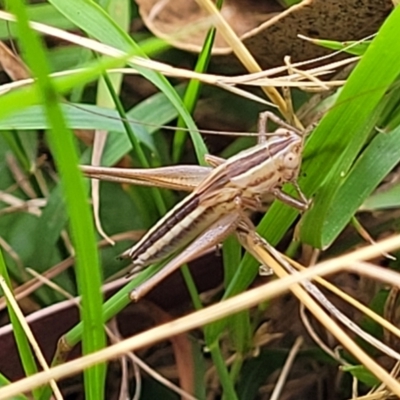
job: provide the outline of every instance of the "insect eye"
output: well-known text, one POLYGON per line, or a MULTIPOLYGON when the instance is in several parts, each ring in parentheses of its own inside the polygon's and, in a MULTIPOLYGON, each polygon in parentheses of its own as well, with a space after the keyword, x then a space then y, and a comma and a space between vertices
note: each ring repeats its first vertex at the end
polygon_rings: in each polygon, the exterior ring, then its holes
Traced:
POLYGON ((295 168, 297 167, 299 163, 299 159, 298 155, 292 152, 291 152, 287 154, 284 159, 284 163, 285 167, 290 168, 295 168))

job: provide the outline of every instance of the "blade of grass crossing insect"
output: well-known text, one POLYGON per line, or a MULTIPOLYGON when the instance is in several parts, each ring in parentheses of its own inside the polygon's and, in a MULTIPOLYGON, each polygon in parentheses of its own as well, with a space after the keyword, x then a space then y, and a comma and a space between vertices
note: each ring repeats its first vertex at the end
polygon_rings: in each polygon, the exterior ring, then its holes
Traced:
POLYGON ((237 266, 239 265, 241 258, 241 247, 237 240, 234 236, 230 236, 224 241, 223 250, 222 248, 224 271, 224 286, 227 288, 234 277, 236 273, 237 266))
MULTIPOLYGON (((23 329, 19 321, 11 307, 7 309, 8 311, 11 323, 13 327, 13 332, 21 361, 24 370, 26 375, 27 376, 35 374, 38 370, 36 364, 35 359, 23 329)), ((1 248, 0 249, 0 272, 1 276, 5 279, 6 283, 11 290, 12 287, 11 282, 8 273, 7 268, 3 256, 1 248)), ((34 399, 38 399, 39 398, 43 389, 40 390, 36 389, 33 392, 34 399)))
MULTIPOLYGON (((241 368, 241 364, 237 362, 243 350, 248 348, 250 341, 250 320, 248 311, 244 311, 207 326, 204 330, 205 334, 205 338, 207 345, 211 350, 212 357, 216 367, 224 392, 223 398, 231 398, 232 393, 237 375, 241 368), (219 342, 214 334, 221 324, 228 327, 230 338, 237 353, 234 364, 234 368, 229 371, 226 365, 219 362, 222 357, 222 351, 219 342)), ((235 271, 240 262, 241 254, 241 248, 235 237, 231 236, 224 242, 223 247, 224 279, 224 286, 228 287, 231 280, 235 275, 235 271)))
MULTIPOLYGON (((216 30, 213 28, 208 32, 201 52, 199 56, 195 69, 196 72, 202 72, 206 71, 210 60, 212 47, 213 46, 216 30)), ((231 243, 236 241, 233 239, 227 241, 232 245, 225 243, 224 248, 225 279, 228 279, 232 270, 229 266, 238 265, 240 258, 240 248, 236 243, 231 243)), ((199 96, 202 85, 199 81, 191 80, 188 85, 184 98, 184 103, 189 112, 193 112, 199 96)), ((226 366, 222 363, 216 362, 215 364, 224 389, 224 393, 231 395, 227 398, 232 398, 234 390, 232 384, 233 380, 230 379, 226 366)), ((181 131, 177 131, 174 136, 173 151, 173 161, 178 162, 183 152, 184 144, 187 134, 181 131)), ((234 316, 230 318, 234 341, 236 337, 237 347, 241 348, 243 344, 241 340, 245 336, 237 334, 239 329, 242 333, 246 329, 246 324, 242 325, 243 319, 238 316, 234 316)), ((222 360, 222 354, 218 342, 214 342, 213 337, 207 334, 208 328, 205 331, 205 339, 208 346, 212 349, 211 352, 214 361, 222 360)), ((181 115, 176 126, 180 127, 184 127, 185 125, 181 115)), ((222 5, 222 0, 216 3, 219 9, 222 5)), ((190 284, 190 281, 185 278, 186 284, 190 284)), ((194 300, 193 294, 192 299, 194 300)))
MULTIPOLYGON (((198 58, 194 71, 199 73, 204 72, 207 70, 211 56, 211 53, 216 33, 216 28, 211 28, 207 34, 201 51, 198 58)), ((190 80, 182 102, 184 103, 188 112, 193 113, 199 97, 202 84, 199 80, 190 80)), ((173 153, 172 158, 174 163, 178 163, 184 150, 184 144, 186 140, 187 134, 186 132, 177 130, 174 135, 173 148, 173 153)), ((177 122, 177 128, 186 127, 186 126, 182 117, 180 116, 177 122)), ((216 5, 219 10, 222 6, 223 0, 218 0, 216 5)))
MULTIPOLYGON (((48 133, 48 140, 57 165, 63 185, 67 207, 70 217, 73 241, 76 252, 76 268, 79 291, 82 297, 82 307, 81 316, 84 322, 83 339, 83 350, 85 354, 105 347, 105 336, 101 314, 102 298, 100 291, 101 279, 99 259, 95 241, 94 229, 87 201, 82 177, 78 169, 78 159, 75 145, 72 134, 66 127, 62 112, 59 105, 59 96, 48 76, 49 70, 43 45, 34 31, 30 29, 23 0, 16 0, 10 3, 11 9, 17 17, 17 24, 20 42, 20 46, 25 54, 27 63, 36 78, 38 88, 47 111, 48 118, 52 128, 48 133)), ((102 364, 89 369, 84 372, 85 389, 86 398, 100 400, 104 395, 105 366, 102 364)))
MULTIPOLYGON (((133 40, 127 33, 120 29, 116 23, 112 20, 104 10, 92 1, 86 0, 49 0, 58 10, 74 23, 90 35, 103 43, 108 44, 126 52, 131 52, 134 48, 138 54, 145 57, 145 52, 133 40)), ((190 114, 183 105, 182 101, 165 77, 155 72, 135 65, 130 63, 147 79, 163 92, 175 107, 184 120, 190 131, 198 160, 201 165, 205 165, 204 156, 207 153, 207 149, 202 138, 198 131, 190 114)))

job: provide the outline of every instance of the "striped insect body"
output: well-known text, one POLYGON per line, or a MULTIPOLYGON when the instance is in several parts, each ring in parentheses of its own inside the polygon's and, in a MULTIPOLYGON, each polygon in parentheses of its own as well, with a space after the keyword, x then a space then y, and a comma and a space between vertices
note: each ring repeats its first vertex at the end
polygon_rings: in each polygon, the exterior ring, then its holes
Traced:
MULTIPOLYGON (((131 296, 136 300, 143 296, 162 279, 183 264, 196 257, 196 255, 218 244, 228 235, 238 229, 241 224, 250 224, 246 212, 250 210, 259 210, 263 208, 262 196, 267 193, 273 194, 276 198, 302 210, 307 209, 308 203, 298 187, 296 181, 300 168, 304 137, 301 132, 282 121, 273 114, 268 112, 260 114, 259 124, 260 140, 257 145, 241 152, 226 160, 213 156, 205 158, 214 169, 209 170, 200 167, 201 177, 191 193, 171 210, 145 234, 141 240, 122 254, 120 258, 131 258, 133 268, 130 275, 154 263, 161 261, 175 253, 179 254, 169 261, 166 266, 149 280, 137 288, 131 296), (301 199, 294 198, 280 190, 284 184, 292 181, 301 199), (266 133, 266 119, 271 119, 281 127, 272 135, 266 133)), ((132 183, 140 183, 140 175, 136 172, 132 183)), ((148 172, 144 179, 144 185, 148 185, 150 178, 148 172)), ((157 168, 156 181, 160 181, 159 174, 162 170, 157 168)), ((176 176, 171 187, 177 187, 176 176)), ((170 178, 172 167, 167 167, 170 178)), ((180 173, 182 169, 177 169, 177 177, 180 173)), ((127 178, 127 173, 124 173, 124 182, 127 178)), ((190 174, 194 173, 191 166, 190 174)), ((106 173, 103 169, 100 175, 106 173)))
POLYGON ((260 195, 275 189, 279 189, 285 183, 296 179, 300 168, 303 137, 296 131, 281 127, 276 133, 252 148, 243 151, 218 165, 199 185, 192 193, 176 206, 161 220, 135 245, 123 254, 122 258, 131 258, 134 272, 163 259, 187 245, 224 215, 233 212, 238 209, 261 209, 260 195))

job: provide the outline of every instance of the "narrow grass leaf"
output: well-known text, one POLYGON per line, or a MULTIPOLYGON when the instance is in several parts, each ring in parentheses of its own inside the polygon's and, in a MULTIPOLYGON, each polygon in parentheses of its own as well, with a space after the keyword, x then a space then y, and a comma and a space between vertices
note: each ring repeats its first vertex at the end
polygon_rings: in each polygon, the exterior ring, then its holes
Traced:
MULTIPOLYGON (((72 129, 100 129, 117 132, 124 132, 124 126, 117 111, 98 106, 85 104, 67 103, 60 106, 68 125, 72 129)), ((49 129, 49 123, 46 117, 44 106, 39 105, 35 105, 19 110, 18 109, 10 115, 0 121, 0 130, 9 130, 14 129, 18 130, 45 129, 49 129)), ((132 121, 128 123, 134 127, 138 139, 147 146, 150 150, 155 151, 154 143, 146 128, 141 125, 139 121, 137 123, 132 121)))
MULTIPOLYGON (((230 333, 230 339, 234 345, 235 350, 239 353, 247 351, 250 344, 251 330, 249 311, 244 311, 242 312, 231 316, 226 319, 229 335, 230 333)), ((242 251, 240 245, 235 236, 231 236, 226 240, 224 241, 223 246, 224 280, 224 286, 229 288, 229 284, 236 274, 237 268, 240 263, 242 251)), ((214 340, 213 336, 210 337, 210 343, 214 340)))
POLYGON ((342 370, 349 373, 355 378, 359 381, 369 386, 369 387, 373 387, 379 385, 381 382, 368 370, 362 365, 354 365, 350 366, 345 366, 341 367, 342 370))
POLYGON ((379 134, 371 143, 358 159, 348 176, 344 177, 342 185, 336 193, 325 219, 325 227, 323 231, 322 242, 323 247, 328 246, 341 232, 364 201, 400 160, 400 150, 398 145, 400 142, 400 127, 388 134, 379 134))
POLYGON ((311 42, 315 44, 332 50, 343 51, 350 54, 357 56, 362 56, 366 51, 370 45, 371 41, 352 41, 342 42, 316 39, 312 39, 311 42))
MULTIPOLYGON (((36 364, 34 356, 27 338, 23 329, 15 313, 11 307, 8 307, 8 311, 11 323, 13 327, 13 331, 16 343, 21 360, 24 371, 27 376, 35 374, 38 370, 36 364)), ((12 288, 11 281, 8 274, 7 268, 5 264, 1 248, 0 249, 0 275, 4 278, 6 283, 10 289, 12 288)), ((41 391, 37 389, 33 391, 33 395, 35 399, 39 398, 41 391)))
MULTIPOLYGON (((106 83, 107 87, 123 123, 128 138, 135 154, 139 162, 141 167, 149 168, 151 164, 137 139, 135 134, 127 120, 127 116, 124 109, 122 104, 118 96, 113 87, 112 83, 106 73, 104 76, 104 82, 106 83)), ((158 210, 161 215, 165 214, 167 210, 162 197, 160 190, 156 188, 151 188, 152 198, 158 210)))
POLYGON ((301 229, 301 239, 315 247, 322 248, 328 245, 327 241, 323 239, 326 215, 330 212, 338 188, 342 183, 342 176, 348 173, 366 140, 376 120, 375 110, 382 100, 385 93, 396 78, 400 69, 400 59, 394 55, 400 50, 400 42, 394 40, 400 33, 400 9, 396 8, 384 24, 362 59, 350 76, 348 81, 339 96, 335 107, 328 113, 310 139, 305 151, 304 169, 307 176, 301 180, 301 186, 309 196, 317 191, 313 206, 303 219, 301 229), (382 58, 388 62, 382 65, 382 58))
MULTIPOLYGON (((138 120, 138 124, 128 121, 137 135, 142 129, 146 132, 149 139, 145 143, 142 139, 142 143, 147 144, 149 140, 153 141, 151 134, 158 130, 163 125, 168 123, 178 116, 176 108, 169 102, 164 93, 157 93, 134 107, 126 113, 128 119, 138 120)), ((104 165, 112 165, 133 148, 130 141, 126 135, 115 134, 114 132, 110 132, 107 144, 102 161, 104 165)), ((152 146, 148 148, 158 157, 157 149, 152 141, 152 146)), ((182 94, 184 89, 181 85, 175 88, 178 94, 182 94)))
MULTIPOLYGON (((67 129, 59 103, 59 96, 48 76, 49 70, 43 45, 36 34, 29 26, 28 17, 22 0, 16 0, 12 6, 12 10, 17 16, 17 23, 21 47, 26 57, 26 61, 37 81, 39 95, 44 103, 52 129, 48 133, 48 140, 57 165, 63 185, 67 207, 70 216, 72 235, 76 253, 76 269, 79 289, 82 297, 82 307, 81 316, 84 322, 83 339, 83 350, 85 354, 98 350, 105 346, 105 335, 101 315, 102 297, 100 292, 101 278, 99 260, 95 240, 94 229, 87 202, 82 178, 77 167, 78 161, 76 146, 73 140, 72 132, 67 129)), ((86 398, 100 400, 104 397, 105 368, 104 363, 84 371, 86 398)))
POLYGON ((226 362, 222 353, 221 348, 218 342, 214 342, 209 349, 214 363, 214 365, 218 374, 223 391, 223 398, 231 400, 238 400, 238 398, 234 387, 234 383, 231 379, 226 365, 226 362))
POLYGON ((52 257, 52 252, 56 249, 56 244, 60 237, 61 232, 65 227, 68 220, 68 216, 65 209, 64 194, 60 184, 51 191, 46 205, 43 209, 36 226, 37 234, 33 239, 35 243, 34 250, 34 262, 39 268, 38 272, 42 272, 51 266, 50 262, 52 257))
POLYGON ((391 208, 396 208, 400 207, 400 185, 398 184, 389 189, 372 195, 365 200, 361 208, 363 210, 368 210, 372 211, 375 210, 379 210, 391 208))

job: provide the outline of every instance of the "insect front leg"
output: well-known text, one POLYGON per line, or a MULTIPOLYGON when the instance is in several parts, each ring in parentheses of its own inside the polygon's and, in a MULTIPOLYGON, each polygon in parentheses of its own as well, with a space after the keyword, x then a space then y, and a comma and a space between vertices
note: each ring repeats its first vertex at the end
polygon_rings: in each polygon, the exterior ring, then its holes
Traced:
MULTIPOLYGON (((301 191, 297 193, 299 193, 300 199, 298 199, 284 192, 280 189, 276 188, 272 190, 272 194, 278 199, 284 203, 301 211, 304 211, 308 209, 310 203, 308 200, 301 191)), ((299 189, 298 186, 295 185, 296 190, 299 189)))
POLYGON ((311 202, 311 200, 307 198, 303 192, 302 191, 297 181, 298 180, 292 182, 292 183, 296 191, 299 196, 302 203, 306 206, 305 208, 306 210, 309 206, 311 202))
POLYGON ((268 136, 271 134, 266 131, 268 119, 269 119, 276 123, 277 125, 290 131, 296 132, 299 136, 303 136, 301 131, 289 124, 284 121, 278 117, 274 113, 268 111, 260 113, 259 117, 258 126, 258 130, 259 136, 258 143, 262 143, 266 141, 268 136))

